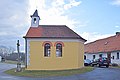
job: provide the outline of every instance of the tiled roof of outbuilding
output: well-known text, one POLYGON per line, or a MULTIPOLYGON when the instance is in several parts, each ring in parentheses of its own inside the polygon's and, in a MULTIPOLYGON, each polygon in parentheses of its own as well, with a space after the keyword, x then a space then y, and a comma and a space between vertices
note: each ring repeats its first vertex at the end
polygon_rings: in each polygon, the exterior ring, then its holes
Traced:
POLYGON ((94 53, 105 52, 109 52, 116 51, 120 50, 120 33, 116 34, 115 36, 113 36, 106 38, 98 40, 95 41, 87 44, 85 44, 85 53, 94 53))
POLYGON ((73 39, 82 39, 83 41, 87 41, 84 39, 72 30, 65 25, 40 25, 37 27, 30 27, 30 28, 27 33, 25 37, 24 35, 24 38, 58 38, 73 39))

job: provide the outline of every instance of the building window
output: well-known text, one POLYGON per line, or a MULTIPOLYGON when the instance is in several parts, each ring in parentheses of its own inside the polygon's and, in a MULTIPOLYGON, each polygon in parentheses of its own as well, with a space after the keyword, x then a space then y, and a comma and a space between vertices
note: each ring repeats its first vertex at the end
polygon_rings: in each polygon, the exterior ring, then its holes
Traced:
POLYGON ((62 57, 62 44, 61 43, 57 43, 56 46, 56 56, 58 57, 62 57))
POLYGON ((95 59, 95 55, 93 55, 93 59, 95 59))
POLYGON ((44 46, 44 56, 46 57, 50 57, 50 55, 51 47, 49 43, 46 43, 44 46))
POLYGON ((36 18, 34 18, 34 23, 36 23, 36 18))
POLYGON ((99 56, 101 59, 102 55, 102 54, 100 54, 99 56))
POLYGON ((112 58, 114 61, 114 56, 112 58))
POLYGON ((86 60, 86 55, 84 55, 84 60, 86 60))
POLYGON ((117 59, 119 59, 119 52, 117 52, 117 59))

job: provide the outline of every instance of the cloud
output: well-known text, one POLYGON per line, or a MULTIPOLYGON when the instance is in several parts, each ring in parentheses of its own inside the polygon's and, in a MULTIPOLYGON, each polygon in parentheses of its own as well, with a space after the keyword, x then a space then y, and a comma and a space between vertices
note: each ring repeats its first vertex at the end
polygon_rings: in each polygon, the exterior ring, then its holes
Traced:
MULTIPOLYGON (((8 46, 12 46, 12 47, 16 48, 16 42, 18 38, 22 43, 23 44, 24 44, 24 40, 22 38, 23 35, 20 34, 24 34, 26 31, 24 30, 28 28, 27 27, 26 25, 28 25, 27 19, 28 13, 27 14, 28 10, 27 12, 28 5, 27 4, 28 0, 20 1, 22 0, 11 0, 9 1, 5 0, 1 0, 0 3, 0 11, 1 9, 0 16, 0 45, 8 46)), ((23 45, 22 47, 24 48, 23 45)))
POLYGON ((118 26, 114 26, 117 28, 119 28, 120 26, 116 25, 118 26))
POLYGON ((8 35, 8 33, 6 32, 0 32, 0 36, 8 35))
POLYGON ((111 36, 116 35, 114 34, 102 34, 95 32, 91 33, 87 32, 84 32, 80 35, 87 40, 87 43, 92 42, 96 40, 105 38, 111 36))
POLYGON ((113 5, 120 6, 120 0, 114 0, 110 3, 113 5))
MULTIPOLYGON (((70 27, 70 28, 74 28, 74 25, 78 23, 75 19, 70 18, 70 15, 69 17, 67 13, 66 15, 66 10, 68 10, 74 7, 76 7, 80 5, 81 1, 69 0, 68 1, 67 3, 66 0, 50 0, 49 6, 46 2, 48 1, 46 0, 36 0, 36 3, 41 3, 41 6, 40 4, 36 4, 38 8, 37 7, 40 16, 41 18, 40 24, 47 25, 66 25, 70 27)), ((29 12, 29 13, 33 14, 33 13, 36 8, 34 4, 31 4, 35 2, 33 0, 29 0, 29 1, 31 8, 29 12)))
POLYGON ((73 6, 77 6, 81 4, 83 2, 81 1, 77 2, 74 0, 70 0, 70 3, 65 5, 64 4, 64 9, 66 9, 66 10, 73 7, 73 6))

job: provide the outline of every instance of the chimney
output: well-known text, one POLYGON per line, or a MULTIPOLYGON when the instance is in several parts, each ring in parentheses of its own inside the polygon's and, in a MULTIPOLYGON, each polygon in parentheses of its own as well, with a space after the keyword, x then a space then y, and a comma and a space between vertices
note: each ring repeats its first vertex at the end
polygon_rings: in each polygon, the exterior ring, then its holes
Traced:
POLYGON ((120 34, 120 32, 116 32, 116 35, 120 34))
POLYGON ((120 34, 120 32, 116 32, 116 36, 119 36, 120 34))

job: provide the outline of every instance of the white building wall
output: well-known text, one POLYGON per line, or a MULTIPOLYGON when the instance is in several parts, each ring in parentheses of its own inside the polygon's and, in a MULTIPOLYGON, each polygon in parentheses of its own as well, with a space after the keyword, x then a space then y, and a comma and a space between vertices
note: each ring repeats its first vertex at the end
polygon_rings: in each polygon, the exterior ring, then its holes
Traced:
POLYGON ((107 53, 102 53, 102 57, 107 57, 107 53))
POLYGON ((31 23, 31 27, 38 27, 39 26, 39 22, 40 18, 38 17, 32 17, 31 23), (37 20, 34 20, 35 19, 37 20))
POLYGON ((99 59, 100 58, 99 55, 102 54, 102 57, 107 57, 107 53, 98 53, 94 54, 90 53, 86 53, 84 54, 86 57, 86 59, 93 60, 93 55, 95 55, 95 59, 99 59))
POLYGON ((2 58, 0 55, 0 63, 2 58))
POLYGON ((117 52, 112 52, 111 55, 111 63, 116 63, 120 65, 120 51, 118 52, 119 54, 119 59, 117 59, 117 52), (114 55, 114 60, 113 58, 114 55))
MULTIPOLYGON (((120 51, 115 52, 111 52, 111 63, 116 63, 120 65, 120 51), (119 52, 119 59, 117 59, 117 53, 119 52), (114 60, 113 58, 114 55, 114 60)), ((107 53, 98 53, 94 54, 88 53, 83 54, 86 55, 86 59, 94 60, 93 59, 93 55, 95 55, 95 59, 98 59, 100 54, 102 54, 102 57, 107 57, 107 53)))

